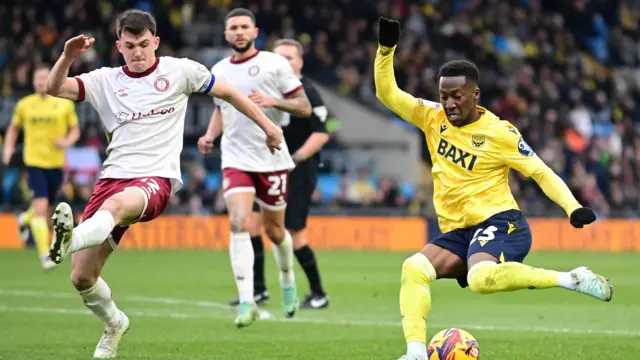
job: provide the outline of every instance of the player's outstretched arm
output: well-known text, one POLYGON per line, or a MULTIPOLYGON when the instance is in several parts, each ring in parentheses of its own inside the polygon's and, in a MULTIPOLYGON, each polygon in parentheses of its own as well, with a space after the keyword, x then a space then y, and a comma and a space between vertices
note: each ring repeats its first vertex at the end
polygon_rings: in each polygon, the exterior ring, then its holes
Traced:
POLYGON ((69 68, 74 60, 78 57, 87 52, 94 42, 95 38, 89 38, 84 35, 79 35, 67 41, 65 44, 63 53, 55 64, 50 73, 46 85, 46 90, 49 95, 64 98, 75 101, 79 101, 80 87, 76 80, 68 77, 69 68))
POLYGON ((563 208, 569 217, 571 225, 577 228, 581 228, 585 225, 592 223, 596 220, 596 216, 592 209, 584 207, 577 201, 564 181, 538 157, 524 139, 513 131, 505 132, 504 129, 500 129, 504 140, 502 152, 507 165, 517 170, 526 176, 530 177, 536 181, 547 197, 563 208))
POLYGON ((549 198, 564 209, 569 217, 571 225, 577 228, 581 228, 585 225, 592 223, 596 220, 596 216, 593 210, 589 208, 583 207, 579 203, 575 198, 566 184, 556 173, 538 158, 540 165, 531 177, 537 182, 540 187, 549 198))
POLYGON ((414 108, 419 100, 398 88, 395 78, 393 63, 393 58, 395 50, 400 34, 400 22, 382 17, 379 19, 378 40, 379 44, 375 58, 374 67, 374 76, 377 98, 388 108, 402 118, 422 128, 422 125, 414 123, 414 108))
POLYGON ((251 119, 264 131, 267 136, 267 145, 273 152, 280 149, 283 141, 283 135, 282 130, 278 127, 261 111, 259 107, 255 104, 245 95, 238 90, 234 88, 221 78, 216 79, 208 94, 219 98, 229 103, 246 116, 251 119))

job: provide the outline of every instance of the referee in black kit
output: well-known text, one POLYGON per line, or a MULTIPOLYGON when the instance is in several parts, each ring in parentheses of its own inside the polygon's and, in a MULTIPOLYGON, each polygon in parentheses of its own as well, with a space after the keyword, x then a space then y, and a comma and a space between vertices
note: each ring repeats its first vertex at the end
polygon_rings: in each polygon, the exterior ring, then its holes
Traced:
MULTIPOLYGON (((312 107, 312 115, 307 118, 299 118, 292 116, 286 118, 281 125, 288 148, 296 165, 289 177, 289 186, 285 219, 285 226, 293 238, 295 256, 306 274, 310 285, 310 291, 306 296, 300 307, 316 309, 325 308, 329 305, 329 299, 322 286, 316 259, 314 252, 308 244, 305 231, 312 195, 316 187, 319 161, 318 152, 329 139, 326 124, 328 111, 320 95, 309 80, 303 77, 301 73, 303 65, 303 47, 298 41, 291 39, 281 39, 275 42, 273 51, 286 58, 301 81, 312 107)), ((257 303, 261 303, 269 299, 269 294, 266 288, 264 269, 264 245, 259 233, 253 234, 258 231, 254 230, 251 234, 255 257, 254 268, 254 299, 257 303)), ((229 301, 230 305, 237 306, 238 300, 229 301)), ((260 210, 254 206, 254 212, 260 210)), ((259 229, 260 225, 251 227, 259 229)), ((256 215, 252 219, 260 219, 256 215)))

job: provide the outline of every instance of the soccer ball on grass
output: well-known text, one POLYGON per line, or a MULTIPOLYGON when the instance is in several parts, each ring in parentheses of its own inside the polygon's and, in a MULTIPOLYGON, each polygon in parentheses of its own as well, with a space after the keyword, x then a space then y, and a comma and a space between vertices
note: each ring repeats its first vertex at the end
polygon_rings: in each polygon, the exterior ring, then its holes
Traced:
POLYGON ((432 338, 428 346, 428 360, 480 360, 480 349, 477 340, 469 333, 461 329, 451 328, 440 331, 432 338))

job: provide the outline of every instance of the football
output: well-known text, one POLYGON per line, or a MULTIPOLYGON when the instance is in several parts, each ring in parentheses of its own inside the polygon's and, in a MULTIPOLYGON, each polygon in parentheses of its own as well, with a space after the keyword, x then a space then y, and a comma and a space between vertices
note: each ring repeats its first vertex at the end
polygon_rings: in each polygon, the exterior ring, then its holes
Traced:
POLYGON ((461 329, 451 328, 440 331, 432 338, 428 346, 428 360, 480 360, 480 349, 477 340, 469 333, 461 329))

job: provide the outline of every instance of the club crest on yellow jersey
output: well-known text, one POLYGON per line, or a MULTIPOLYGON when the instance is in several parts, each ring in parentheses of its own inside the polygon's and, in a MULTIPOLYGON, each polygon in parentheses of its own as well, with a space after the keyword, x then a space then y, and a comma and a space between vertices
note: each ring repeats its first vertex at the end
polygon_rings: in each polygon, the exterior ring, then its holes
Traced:
POLYGON ((484 135, 472 135, 472 146, 477 149, 482 148, 484 145, 486 141, 486 136, 484 135))

